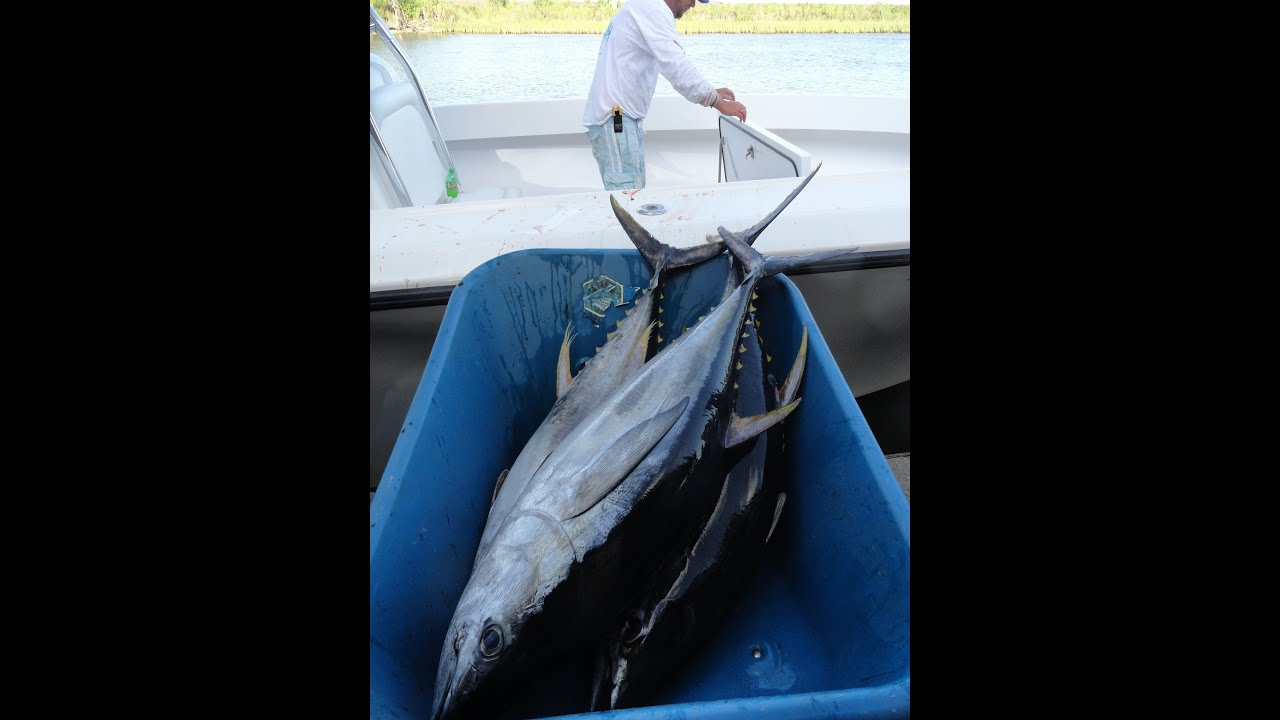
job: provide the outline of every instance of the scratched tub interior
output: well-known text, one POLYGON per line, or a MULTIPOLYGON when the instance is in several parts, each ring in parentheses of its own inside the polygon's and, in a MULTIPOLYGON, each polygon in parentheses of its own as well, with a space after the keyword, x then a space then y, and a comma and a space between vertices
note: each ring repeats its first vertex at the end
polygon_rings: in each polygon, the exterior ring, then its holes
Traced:
MULTIPOLYGON (((613 718, 739 718, 742 713, 789 717, 902 717, 909 714, 910 519, 908 505, 800 293, 784 276, 759 284, 760 332, 779 378, 786 373, 798 347, 803 324, 810 329, 809 355, 798 410, 788 418, 784 459, 788 501, 746 594, 725 614, 722 625, 653 706, 593 714, 613 718)), ((573 323, 578 335, 571 347, 576 366, 599 347, 630 305, 609 308, 597 328, 583 309, 584 282, 591 291, 602 275, 629 288, 648 285, 649 269, 637 252, 529 250, 494 258, 467 275, 451 298, 431 355, 370 509, 370 713, 376 718, 426 718, 430 715, 437 663, 444 633, 469 573, 497 475, 509 466, 554 402, 554 370, 566 323, 573 323)), ((503 718, 533 718, 586 712, 592 658, 566 659, 523 696, 511 698, 503 718)), ((667 284, 662 334, 692 323, 720 298, 728 261, 722 256, 667 284)))

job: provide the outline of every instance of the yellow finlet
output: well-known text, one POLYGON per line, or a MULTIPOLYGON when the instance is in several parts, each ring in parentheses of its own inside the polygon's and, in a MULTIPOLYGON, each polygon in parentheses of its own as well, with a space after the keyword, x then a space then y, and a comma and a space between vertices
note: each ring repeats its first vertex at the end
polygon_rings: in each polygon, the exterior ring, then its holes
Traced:
POLYGON ((658 327, 660 328, 664 326, 664 323, 663 323, 659 320, 657 324, 658 327))
POLYGON ((740 344, 739 351, 740 352, 744 352, 746 351, 745 344, 740 344))
POLYGON ((743 365, 739 360, 736 365, 736 369, 740 370, 743 366, 743 365))
POLYGON ((664 309, 660 306, 658 309, 659 314, 662 314, 664 311, 664 309))

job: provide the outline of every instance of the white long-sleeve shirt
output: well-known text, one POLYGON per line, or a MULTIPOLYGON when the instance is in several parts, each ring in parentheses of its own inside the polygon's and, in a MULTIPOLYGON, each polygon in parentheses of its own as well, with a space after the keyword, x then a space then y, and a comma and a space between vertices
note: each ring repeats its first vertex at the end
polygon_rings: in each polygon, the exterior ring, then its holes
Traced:
POLYGON ((678 41, 674 16, 664 0, 627 0, 611 21, 602 38, 593 80, 584 111, 583 126, 599 125, 608 119, 613 104, 618 104, 626 115, 637 120, 645 118, 656 90, 657 76, 660 71, 676 91, 692 102, 709 106, 718 100, 718 92, 693 64, 678 41))

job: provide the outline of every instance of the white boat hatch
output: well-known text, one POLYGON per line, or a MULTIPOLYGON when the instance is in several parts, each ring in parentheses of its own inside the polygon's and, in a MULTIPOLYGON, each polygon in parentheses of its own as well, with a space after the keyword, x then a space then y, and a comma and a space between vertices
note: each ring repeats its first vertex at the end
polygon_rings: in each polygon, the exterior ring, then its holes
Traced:
POLYGON ((726 182, 806 176, 811 170, 812 158, 809 153, 762 127, 727 116, 719 116, 720 147, 720 162, 726 182))

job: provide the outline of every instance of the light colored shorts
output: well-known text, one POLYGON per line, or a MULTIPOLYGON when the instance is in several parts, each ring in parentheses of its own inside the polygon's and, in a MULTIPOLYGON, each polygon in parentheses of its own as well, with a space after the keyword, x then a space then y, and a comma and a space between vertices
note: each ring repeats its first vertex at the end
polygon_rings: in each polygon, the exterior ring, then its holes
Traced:
POLYGON ((601 125, 589 127, 586 131, 606 190, 636 189, 645 188, 645 173, 643 131, 642 123, 624 115, 622 119, 623 132, 614 132, 612 117, 601 125))

